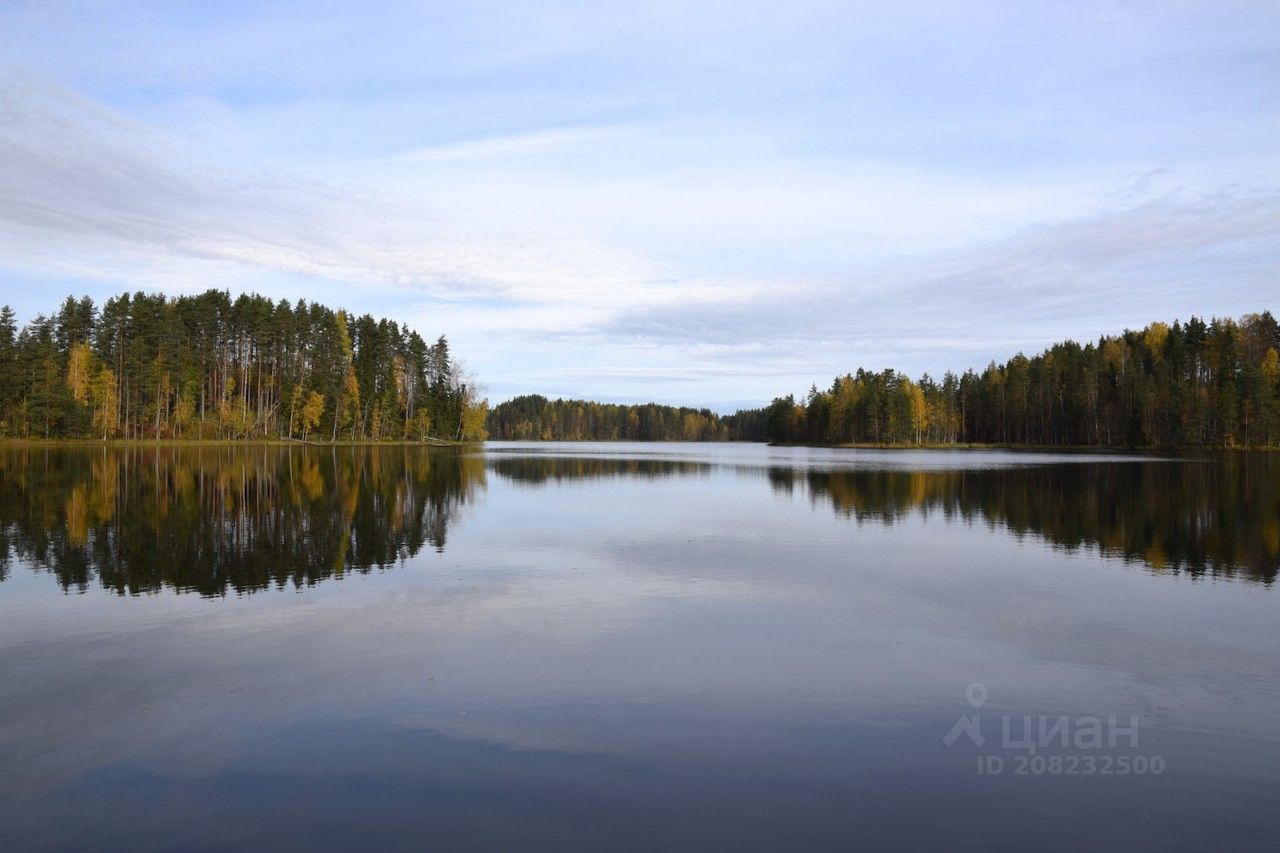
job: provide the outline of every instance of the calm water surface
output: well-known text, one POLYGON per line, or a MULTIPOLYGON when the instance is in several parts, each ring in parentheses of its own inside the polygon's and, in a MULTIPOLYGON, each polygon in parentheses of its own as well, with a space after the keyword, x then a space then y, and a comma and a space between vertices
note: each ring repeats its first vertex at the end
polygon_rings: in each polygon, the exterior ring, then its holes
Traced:
POLYGON ((1280 844, 1280 455, 1133 456, 779 449, 755 445, 498 444, 473 452, 396 448, 0 448, 0 849, 696 849, 1005 848, 1276 849, 1280 844))

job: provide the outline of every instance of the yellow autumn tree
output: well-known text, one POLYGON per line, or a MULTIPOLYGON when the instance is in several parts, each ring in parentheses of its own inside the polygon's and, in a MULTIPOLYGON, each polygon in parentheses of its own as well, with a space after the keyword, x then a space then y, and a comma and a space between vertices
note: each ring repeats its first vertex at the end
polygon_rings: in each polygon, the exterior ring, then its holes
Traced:
POLYGON ((1280 384, 1280 355, 1275 348, 1268 348, 1259 367, 1259 370, 1265 381, 1271 385, 1273 389, 1278 384, 1280 384))
POLYGON ((910 420, 915 442, 917 444, 921 443, 922 435, 928 426, 928 408, 922 388, 917 384, 907 380, 904 385, 908 398, 910 420))
POLYGON ((343 405, 340 413, 340 421, 343 426, 351 425, 351 439, 355 439, 356 428, 359 422, 360 400, 360 389, 353 364, 348 364, 343 384, 343 405))
POLYGON ((306 440, 310 431, 318 425, 323 414, 325 406, 325 397, 319 392, 313 390, 308 397, 301 414, 302 438, 306 440))
POLYGON ((179 435, 184 434, 186 429, 193 419, 195 412, 195 402, 193 389, 189 385, 179 395, 175 403, 173 417, 179 435))
POLYGON ((477 402, 465 401, 463 411, 461 430, 461 439, 467 441, 483 441, 488 435, 485 425, 488 413, 488 402, 485 398, 477 402))
POLYGON ((291 439, 295 431, 299 431, 300 427, 300 420, 303 403, 303 389, 301 384, 295 384, 291 392, 290 397, 288 428, 288 434, 291 439))
POLYGON ((1143 339, 1145 346, 1155 359, 1159 360, 1162 354, 1164 345, 1170 330, 1168 325, 1162 322, 1152 322, 1144 332, 1143 339))
POLYGON ((93 355, 88 345, 81 343, 75 343, 69 351, 67 383, 72 396, 77 403, 84 404, 88 402, 91 396, 92 384, 93 355))
POLYGON ((119 404, 115 372, 104 366, 98 373, 93 385, 92 395, 94 408, 93 417, 93 424, 96 432, 100 434, 104 440, 114 435, 119 419, 119 404))

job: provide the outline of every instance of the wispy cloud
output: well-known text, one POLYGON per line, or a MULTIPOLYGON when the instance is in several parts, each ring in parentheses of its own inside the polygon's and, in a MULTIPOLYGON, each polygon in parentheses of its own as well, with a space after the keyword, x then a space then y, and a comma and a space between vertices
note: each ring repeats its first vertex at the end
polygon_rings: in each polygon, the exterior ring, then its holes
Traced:
POLYGON ((595 306, 645 302, 654 289, 627 289, 638 281, 661 278, 661 271, 644 260, 590 241, 459 233, 432 204, 372 186, 337 185, 315 176, 277 171, 229 170, 201 162, 198 155, 149 128, 55 85, 23 74, 0 77, 5 116, 0 131, 0 239, 9 265, 58 270, 79 276, 150 285, 199 284, 265 272, 317 277, 369 287, 410 289, 447 299, 503 298, 534 303, 571 299, 595 306))
POLYGON ((1117 211, 1024 228, 1005 238, 957 251, 927 254, 869 272, 861 282, 837 283, 800 295, 779 287, 733 306, 694 306, 628 313, 607 327, 610 337, 680 345, 691 340, 723 343, 751 340, 760 348, 741 355, 748 369, 764 370, 779 363, 773 354, 808 350, 807 370, 794 370, 792 382, 801 385, 861 366, 876 369, 891 366, 917 371, 983 366, 991 358, 1003 359, 1021 348, 1032 352, 1066 336, 1085 340, 1125 327, 1139 327, 1154 319, 1216 314, 1235 315, 1274 306, 1274 260, 1280 252, 1280 188, 1254 191, 1229 190, 1201 195, 1174 194, 1117 211))
POLYGON ((142 3, 102 15, 45 4, 0 8, 0 49, 11 64, 0 73, 0 297, 32 311, 49 307, 40 284, 103 294, 121 288, 252 288, 287 297, 323 297, 448 333, 497 396, 526 391, 708 403, 767 398, 860 365, 937 371, 1162 317, 1274 308, 1278 234, 1280 17, 1265 5, 1227 2, 1119 7, 814 3, 734 3, 468 8, 403 5, 374 18, 343 7, 240 8, 219 12, 142 3))
POLYGON ((584 142, 594 142, 607 139, 612 134, 612 128, 596 126, 579 128, 558 128, 461 141, 418 148, 397 156, 396 160, 411 162, 429 162, 486 159, 565 149, 584 142))

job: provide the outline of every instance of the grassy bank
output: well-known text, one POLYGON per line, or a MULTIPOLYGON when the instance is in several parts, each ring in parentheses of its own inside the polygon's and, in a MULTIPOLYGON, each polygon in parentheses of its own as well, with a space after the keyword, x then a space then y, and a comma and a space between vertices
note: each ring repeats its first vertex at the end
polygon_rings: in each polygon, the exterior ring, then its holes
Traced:
POLYGON ((309 441, 282 439, 126 439, 2 438, 0 446, 58 446, 71 447, 102 446, 141 447, 200 447, 233 446, 318 447, 469 447, 482 445, 481 441, 458 441, 438 439, 427 441, 403 440, 361 440, 309 441))

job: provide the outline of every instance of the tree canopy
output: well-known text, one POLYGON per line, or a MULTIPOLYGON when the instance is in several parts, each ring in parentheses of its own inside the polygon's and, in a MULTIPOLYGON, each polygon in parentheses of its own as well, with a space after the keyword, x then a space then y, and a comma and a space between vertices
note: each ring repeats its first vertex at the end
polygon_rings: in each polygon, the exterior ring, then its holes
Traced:
POLYGON ((758 420, 764 431, 754 437, 782 442, 919 444, 982 443, 1055 446, 1275 446, 1280 440, 1280 327, 1269 311, 1240 318, 1151 324, 1144 329, 1100 338, 1096 344, 1060 343, 1030 358, 1020 353, 999 366, 993 362, 983 372, 946 373, 940 382, 926 374, 916 381, 893 369, 874 373, 862 369, 836 378, 825 391, 814 387, 802 401, 792 396, 776 398, 758 420))
POLYGON ((715 413, 708 409, 679 408, 651 403, 635 405, 601 403, 582 400, 549 399, 540 395, 518 396, 496 406, 489 412, 487 429, 492 438, 523 440, 571 440, 706 441, 725 440, 735 437, 732 429, 715 413))
POLYGON ((1280 441, 1280 327, 1269 311, 1240 318, 1158 323, 1084 344, 1065 340, 1032 357, 1019 353, 1002 364, 990 363, 984 370, 913 379, 898 370, 858 370, 835 378, 825 390, 815 386, 799 400, 793 395, 775 398, 767 407, 720 416, 709 410, 655 405, 623 405, 523 396, 498 405, 489 414, 489 431, 495 438, 569 440, 767 440, 784 443, 909 445, 975 443, 1039 446, 1276 446, 1280 441))
POLYGON ((141 292, 113 297, 99 308, 90 299, 68 297, 56 314, 38 316, 19 331, 11 308, 0 309, 0 436, 35 438, 182 438, 219 439, 278 438, 372 440, 481 439, 486 403, 452 357, 443 335, 431 344, 407 326, 368 315, 356 316, 315 303, 274 301, 262 296, 211 290, 199 295, 171 297, 141 292))

